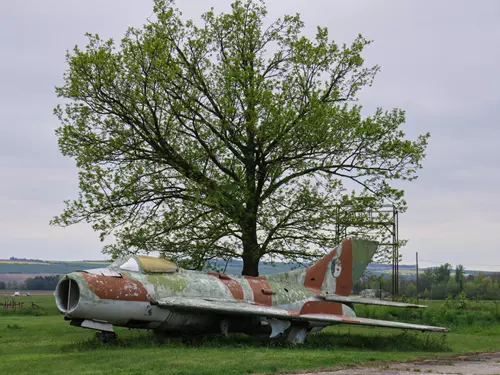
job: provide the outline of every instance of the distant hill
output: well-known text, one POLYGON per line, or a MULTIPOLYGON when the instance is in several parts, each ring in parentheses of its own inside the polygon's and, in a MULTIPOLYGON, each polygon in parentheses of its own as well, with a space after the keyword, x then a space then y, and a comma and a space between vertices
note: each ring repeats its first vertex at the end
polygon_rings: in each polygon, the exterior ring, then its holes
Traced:
POLYGON ((108 266, 110 262, 85 262, 43 261, 33 262, 4 260, 0 260, 0 274, 10 274, 14 273, 21 274, 63 274, 73 272, 77 270, 81 270, 104 267, 108 266))
MULTIPOLYGON (((94 269, 108 266, 110 262, 87 262, 83 261, 75 262, 53 261, 24 262, 20 261, 0 260, 0 274, 51 274, 65 274, 79 270, 94 269)), ((282 263, 278 263, 274 266, 267 263, 261 263, 260 268, 260 272, 264 275, 281 272, 285 272, 298 267, 297 265, 290 265, 282 263)), ((224 261, 221 260, 211 263, 222 271, 225 267, 225 272, 229 274, 240 274, 242 269, 242 261, 235 260, 226 264, 224 261)))
MULTIPOLYGON (((27 274, 31 275, 42 274, 46 275, 53 274, 63 274, 81 270, 99 268, 108 266, 110 262, 100 261, 52 261, 28 260, 0 260, 0 275, 5 274, 27 274)), ((260 275, 266 275, 288 271, 299 268, 303 268, 306 266, 295 264, 287 264, 278 262, 274 264, 264 262, 259 265, 260 275)), ((242 260, 233 260, 227 264, 221 260, 211 261, 214 266, 228 274, 241 274, 242 264, 242 260)), ((392 270, 391 264, 370 263, 367 268, 368 273, 378 275, 383 274, 389 276, 392 270)), ((415 274, 415 265, 400 265, 400 278, 413 278, 415 274)), ((476 274, 480 272, 488 274, 489 272, 470 270, 466 270, 466 274, 476 274)), ((420 269, 422 272, 425 268, 420 269)))

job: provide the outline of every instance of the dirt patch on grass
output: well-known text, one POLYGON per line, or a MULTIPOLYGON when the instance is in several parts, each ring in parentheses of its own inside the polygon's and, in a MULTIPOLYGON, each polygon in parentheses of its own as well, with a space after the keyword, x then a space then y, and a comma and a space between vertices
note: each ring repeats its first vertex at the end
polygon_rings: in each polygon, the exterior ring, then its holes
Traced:
POLYGON ((364 367, 345 369, 329 372, 303 373, 300 375, 374 375, 378 374, 383 375, 415 375, 416 373, 431 374, 493 375, 494 374, 500 374, 500 351, 493 353, 483 353, 479 354, 463 355, 451 358, 420 360, 411 362, 388 364, 375 367, 364 367))

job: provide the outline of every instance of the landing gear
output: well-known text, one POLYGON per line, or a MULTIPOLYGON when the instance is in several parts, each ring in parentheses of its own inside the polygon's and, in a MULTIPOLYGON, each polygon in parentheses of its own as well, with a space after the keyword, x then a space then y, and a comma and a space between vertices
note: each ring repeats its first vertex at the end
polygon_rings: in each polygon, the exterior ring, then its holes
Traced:
POLYGON ((223 336, 227 338, 229 333, 229 321, 225 319, 224 319, 220 321, 220 331, 223 336))
POLYGON ((305 341, 308 333, 308 329, 305 327, 295 326, 293 326, 288 330, 286 338, 286 342, 292 344, 303 344, 305 341))
POLYGON ((355 309, 355 308, 353 303, 343 303, 346 305, 351 309, 352 309, 354 313, 355 309))
POLYGON ((95 335, 98 340, 104 343, 108 343, 113 342, 117 340, 117 335, 115 332, 103 331, 99 331, 101 332, 97 332, 96 335, 95 335))

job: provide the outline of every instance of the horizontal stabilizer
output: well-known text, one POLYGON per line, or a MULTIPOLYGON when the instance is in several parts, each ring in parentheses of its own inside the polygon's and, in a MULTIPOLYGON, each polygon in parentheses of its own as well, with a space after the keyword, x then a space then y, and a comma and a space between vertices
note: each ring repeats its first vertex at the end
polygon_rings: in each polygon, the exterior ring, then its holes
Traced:
POLYGON ((350 296, 330 295, 326 295, 325 300, 327 301, 345 303, 361 304, 370 305, 374 305, 394 307, 413 308, 425 308, 428 306, 423 305, 407 303, 395 302, 383 300, 358 297, 350 296))

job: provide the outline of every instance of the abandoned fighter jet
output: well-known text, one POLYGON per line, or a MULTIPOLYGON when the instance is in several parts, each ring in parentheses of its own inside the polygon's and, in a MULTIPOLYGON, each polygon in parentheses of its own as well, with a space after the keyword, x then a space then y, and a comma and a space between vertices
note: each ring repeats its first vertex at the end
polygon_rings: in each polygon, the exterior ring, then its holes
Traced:
POLYGON ((308 333, 316 332, 329 325, 348 324, 444 332, 445 328, 356 317, 351 305, 356 304, 367 304, 417 308, 426 306, 361 298, 350 296, 354 280, 360 276, 370 261, 377 248, 377 242, 357 239, 347 239, 328 254, 308 268, 266 276, 253 277, 227 275, 222 273, 193 271, 180 268, 173 262, 158 258, 132 255, 116 261, 107 268, 73 272, 64 276, 57 285, 55 297, 58 308, 73 325, 100 331, 97 336, 105 342, 116 337, 112 326, 151 329, 163 336, 191 333, 219 333, 241 332, 257 336, 266 335, 270 338, 280 337, 291 343, 303 343, 308 333))

